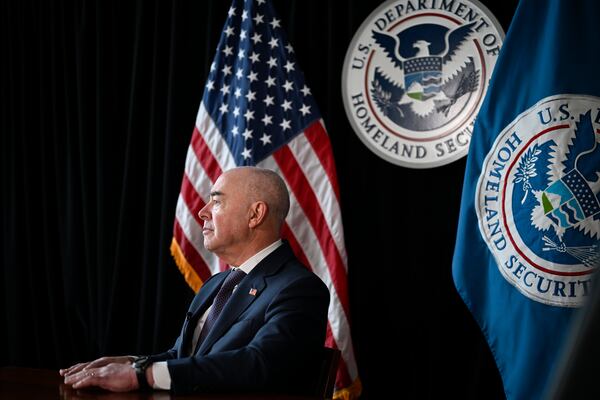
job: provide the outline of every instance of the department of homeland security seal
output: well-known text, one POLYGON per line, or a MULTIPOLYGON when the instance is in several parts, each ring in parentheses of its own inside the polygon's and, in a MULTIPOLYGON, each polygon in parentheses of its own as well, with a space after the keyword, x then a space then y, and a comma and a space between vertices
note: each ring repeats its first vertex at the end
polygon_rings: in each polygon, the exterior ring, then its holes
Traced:
POLYGON ((347 115, 358 137, 376 154, 388 161, 398 165, 415 168, 428 168, 447 164, 467 154, 474 121, 488 87, 490 77, 504 37, 504 32, 495 18, 485 7, 475 0, 389 0, 376 9, 363 23, 351 42, 344 63, 342 81, 343 99, 347 115))
POLYGON ((526 296, 536 301, 554 306, 573 307, 580 306, 589 292, 592 278, 600 261, 600 98, 580 95, 556 95, 544 99, 520 115, 500 133, 485 159, 477 186, 475 201, 480 231, 490 250, 494 255, 499 269, 504 278, 526 296))

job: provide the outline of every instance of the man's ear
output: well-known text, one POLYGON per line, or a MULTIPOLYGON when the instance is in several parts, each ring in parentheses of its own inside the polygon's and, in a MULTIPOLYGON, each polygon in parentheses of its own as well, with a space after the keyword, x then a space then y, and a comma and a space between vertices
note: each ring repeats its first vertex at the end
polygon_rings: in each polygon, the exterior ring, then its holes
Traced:
POLYGON ((266 219, 268 211, 268 205, 262 201, 258 201, 251 204, 249 212, 250 216, 249 221, 249 228, 255 228, 261 225, 266 219))

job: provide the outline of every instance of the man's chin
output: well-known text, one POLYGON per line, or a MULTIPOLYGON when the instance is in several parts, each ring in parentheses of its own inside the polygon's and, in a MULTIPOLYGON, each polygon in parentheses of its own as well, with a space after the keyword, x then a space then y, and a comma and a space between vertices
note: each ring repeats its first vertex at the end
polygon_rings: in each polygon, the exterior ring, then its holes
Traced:
POLYGON ((214 251, 216 247, 214 241, 215 240, 210 240, 209 238, 205 237, 203 243, 205 249, 212 252, 214 251))

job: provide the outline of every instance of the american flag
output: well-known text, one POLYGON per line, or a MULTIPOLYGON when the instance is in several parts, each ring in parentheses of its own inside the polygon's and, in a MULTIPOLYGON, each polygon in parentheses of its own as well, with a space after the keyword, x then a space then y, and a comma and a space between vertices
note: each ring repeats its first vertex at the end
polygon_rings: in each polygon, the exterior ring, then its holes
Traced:
POLYGON ((281 25, 270 2, 265 0, 233 0, 207 80, 187 155, 180 195, 178 199, 171 252, 190 286, 197 292, 208 277, 226 268, 213 254, 204 249, 200 221, 196 213, 205 205, 212 185, 222 172, 237 166, 255 165, 276 171, 284 178, 290 192, 291 208, 284 227, 284 235, 300 260, 328 285, 331 295, 326 345, 341 349, 342 357, 336 380, 336 397, 353 398, 361 392, 350 332, 347 280, 347 263, 336 173, 330 142, 315 101, 295 59, 293 48, 287 41, 281 25))

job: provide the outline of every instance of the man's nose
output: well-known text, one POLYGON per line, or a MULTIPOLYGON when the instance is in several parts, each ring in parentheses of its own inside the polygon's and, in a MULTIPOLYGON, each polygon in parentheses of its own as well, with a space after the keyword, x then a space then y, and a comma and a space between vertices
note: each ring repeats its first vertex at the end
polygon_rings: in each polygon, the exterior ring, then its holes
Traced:
POLYGON ((198 213, 198 217, 203 220, 207 220, 209 217, 209 203, 207 203, 198 213))

